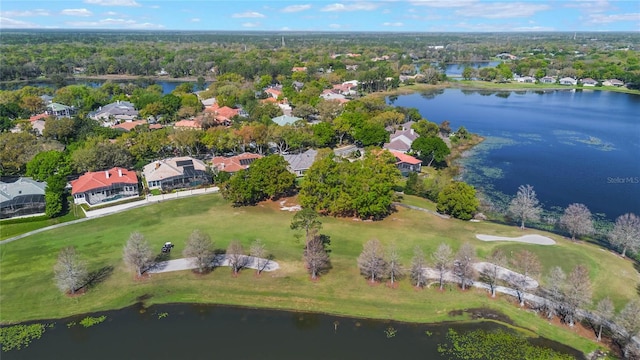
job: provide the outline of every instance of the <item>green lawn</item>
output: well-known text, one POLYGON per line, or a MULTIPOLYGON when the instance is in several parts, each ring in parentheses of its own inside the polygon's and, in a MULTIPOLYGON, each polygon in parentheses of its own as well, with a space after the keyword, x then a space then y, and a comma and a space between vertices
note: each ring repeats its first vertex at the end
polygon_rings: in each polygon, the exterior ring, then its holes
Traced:
POLYGON ((85 217, 80 207, 77 207, 77 212, 78 216, 74 215, 73 211, 63 216, 55 218, 47 218, 43 216, 32 219, 27 218, 17 221, 17 219, 0 221, 0 240, 2 240, 42 228, 57 224, 79 219, 85 217))
MULTIPOLYGON (((371 286, 359 275, 356 262, 364 241, 375 238, 386 244, 395 243, 407 267, 415 246, 420 246, 427 255, 443 241, 457 249, 464 241, 473 242, 482 258, 496 248, 503 248, 507 253, 524 248, 537 252, 547 269, 558 264, 568 272, 574 264, 583 263, 590 266, 597 299, 609 294, 619 310, 627 300, 635 296, 638 274, 630 262, 592 245, 572 243, 554 235, 559 244, 551 247, 509 243, 488 243, 475 240, 475 233, 515 236, 524 234, 518 228, 489 223, 476 223, 442 219, 420 211, 402 209, 380 222, 365 222, 352 219, 322 218, 323 232, 331 237, 331 270, 316 282, 310 281, 301 261, 302 245, 289 226, 293 213, 279 210, 276 202, 251 207, 235 208, 228 205, 217 193, 166 202, 52 230, 0 246, 0 322, 7 323, 38 319, 55 318, 128 306, 145 297, 147 303, 188 302, 227 304, 323 312, 353 316, 420 322, 432 322, 461 319, 449 316, 449 310, 483 307, 497 309, 512 318, 517 325, 587 352, 598 347, 593 341, 579 337, 566 327, 556 327, 532 313, 521 309, 508 297, 491 298, 480 290, 462 292, 454 288, 449 291, 416 290, 405 279, 396 290, 383 285, 371 286), (180 257, 188 235, 194 228, 209 233, 218 248, 223 249, 233 240, 240 240, 247 248, 254 239, 261 239, 282 267, 279 271, 256 277, 250 269, 233 279, 229 268, 219 268, 210 274, 198 276, 187 271, 154 275, 137 281, 122 263, 122 249, 131 232, 140 231, 159 252, 163 242, 172 241, 175 245, 172 257, 180 257), (75 246, 79 254, 88 261, 90 271, 113 268, 110 276, 81 296, 70 299, 59 292, 52 281, 52 269, 59 249, 71 245, 75 246)), ((431 208, 426 201, 410 197, 411 204, 431 208)))

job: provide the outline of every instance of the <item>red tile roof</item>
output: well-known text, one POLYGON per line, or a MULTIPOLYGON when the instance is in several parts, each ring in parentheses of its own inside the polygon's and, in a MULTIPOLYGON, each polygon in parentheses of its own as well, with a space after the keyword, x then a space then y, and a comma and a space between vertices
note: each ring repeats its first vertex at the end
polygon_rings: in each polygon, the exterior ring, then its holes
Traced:
POLYGON ((212 161, 213 166, 217 168, 221 171, 232 173, 248 168, 250 163, 264 156, 258 154, 250 153, 245 153, 240 154, 232 157, 228 157, 218 156, 213 158, 212 161))
POLYGON ((34 122, 38 120, 48 118, 46 117, 50 116, 50 115, 46 113, 42 113, 42 114, 35 115, 30 117, 29 121, 33 123, 34 122))
POLYGON ((135 171, 122 168, 115 167, 109 170, 93 172, 88 172, 79 177, 78 179, 71 182, 72 190, 72 194, 82 193, 96 189, 107 187, 117 184, 137 184, 138 180, 135 171))
POLYGON ((422 163, 422 161, 414 157, 398 151, 390 151, 396 158, 398 160, 396 164, 401 163, 407 163, 412 165, 416 165, 422 163))
POLYGON ((198 129, 202 129, 202 127, 201 123, 195 120, 180 120, 174 124, 174 128, 183 128, 198 129))
POLYGON ((135 120, 137 121, 126 122, 111 126, 111 128, 117 129, 121 129, 126 131, 130 131, 139 125, 147 124, 147 120, 135 120))

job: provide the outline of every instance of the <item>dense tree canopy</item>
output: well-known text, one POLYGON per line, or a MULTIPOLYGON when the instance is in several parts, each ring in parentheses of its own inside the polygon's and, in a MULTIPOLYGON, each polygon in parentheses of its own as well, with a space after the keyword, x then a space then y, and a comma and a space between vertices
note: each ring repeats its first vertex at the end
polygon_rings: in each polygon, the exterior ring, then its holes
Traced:
POLYGON ((476 212, 479 206, 479 201, 476 197, 476 192, 474 187, 463 182, 454 182, 445 187, 438 197, 437 210, 442 213, 448 214, 456 218, 467 220, 471 219, 476 212))
POLYGON ((301 184, 299 199, 302 205, 323 213, 341 216, 357 216, 364 219, 381 219, 390 213, 393 195, 393 187, 399 174, 395 164, 395 158, 387 151, 367 152, 364 161, 350 162, 328 157, 317 160, 307 172, 301 184))

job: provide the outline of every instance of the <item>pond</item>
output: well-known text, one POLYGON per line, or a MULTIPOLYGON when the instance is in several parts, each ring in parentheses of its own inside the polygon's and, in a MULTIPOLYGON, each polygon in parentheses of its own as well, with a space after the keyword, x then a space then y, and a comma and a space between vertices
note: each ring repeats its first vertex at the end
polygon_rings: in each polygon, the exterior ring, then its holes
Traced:
POLYGON ((559 211, 572 203, 583 203, 594 213, 598 213, 610 221, 627 212, 640 213, 640 107, 640 96, 628 94, 589 90, 507 91, 485 91, 446 89, 438 91, 399 96, 389 101, 395 105, 417 108, 425 119, 438 123, 449 120, 454 131, 461 125, 487 139, 466 155, 460 162, 464 167, 463 180, 476 186, 495 204, 503 207, 516 192, 519 185, 528 184, 532 185, 545 209, 559 211))
MULTIPOLYGON (((445 336, 450 327, 461 333, 477 329, 491 330, 508 328, 493 322, 486 322, 463 324, 412 324, 347 318, 328 315, 205 305, 170 304, 146 308, 134 307, 97 314, 108 316, 104 322, 88 328, 77 325, 70 327, 66 325, 72 321, 79 321, 82 317, 58 320, 53 328, 47 329, 41 339, 35 340, 25 349, 8 351, 2 355, 2 360, 19 359, 50 359, 57 356, 64 359, 84 358, 97 359, 209 359, 216 358, 249 359, 407 359, 419 355, 423 358, 441 358, 437 349, 439 344, 446 341, 445 336)), ((536 345, 549 347, 580 358, 581 354, 570 348, 542 339, 535 339, 536 345)))

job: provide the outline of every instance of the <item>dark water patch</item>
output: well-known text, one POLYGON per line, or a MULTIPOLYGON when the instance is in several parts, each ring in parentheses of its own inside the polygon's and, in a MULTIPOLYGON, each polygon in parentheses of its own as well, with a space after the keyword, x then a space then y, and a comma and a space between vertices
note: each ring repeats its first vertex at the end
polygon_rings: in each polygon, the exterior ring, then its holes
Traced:
MULTIPOLYGON (((56 321, 56 325, 26 349, 4 353, 2 359, 85 359, 127 359, 131 358, 176 359, 180 358, 201 359, 221 358, 250 359, 397 359, 411 358, 417 353, 426 358, 439 358, 438 345, 444 343, 450 327, 461 333, 480 329, 487 331, 498 329, 507 331, 511 329, 493 322, 417 324, 389 321, 349 318, 330 315, 204 305, 169 304, 148 307, 142 314, 137 307, 99 313, 94 316, 106 316, 106 320, 89 328, 74 326, 68 327, 67 323, 81 321, 86 315, 56 321)), ((485 316, 494 316, 484 309, 474 309, 473 313, 485 316)), ((560 344, 549 342, 546 346, 556 349, 561 348, 560 344)), ((569 348, 567 353, 580 357, 580 353, 569 348)))

